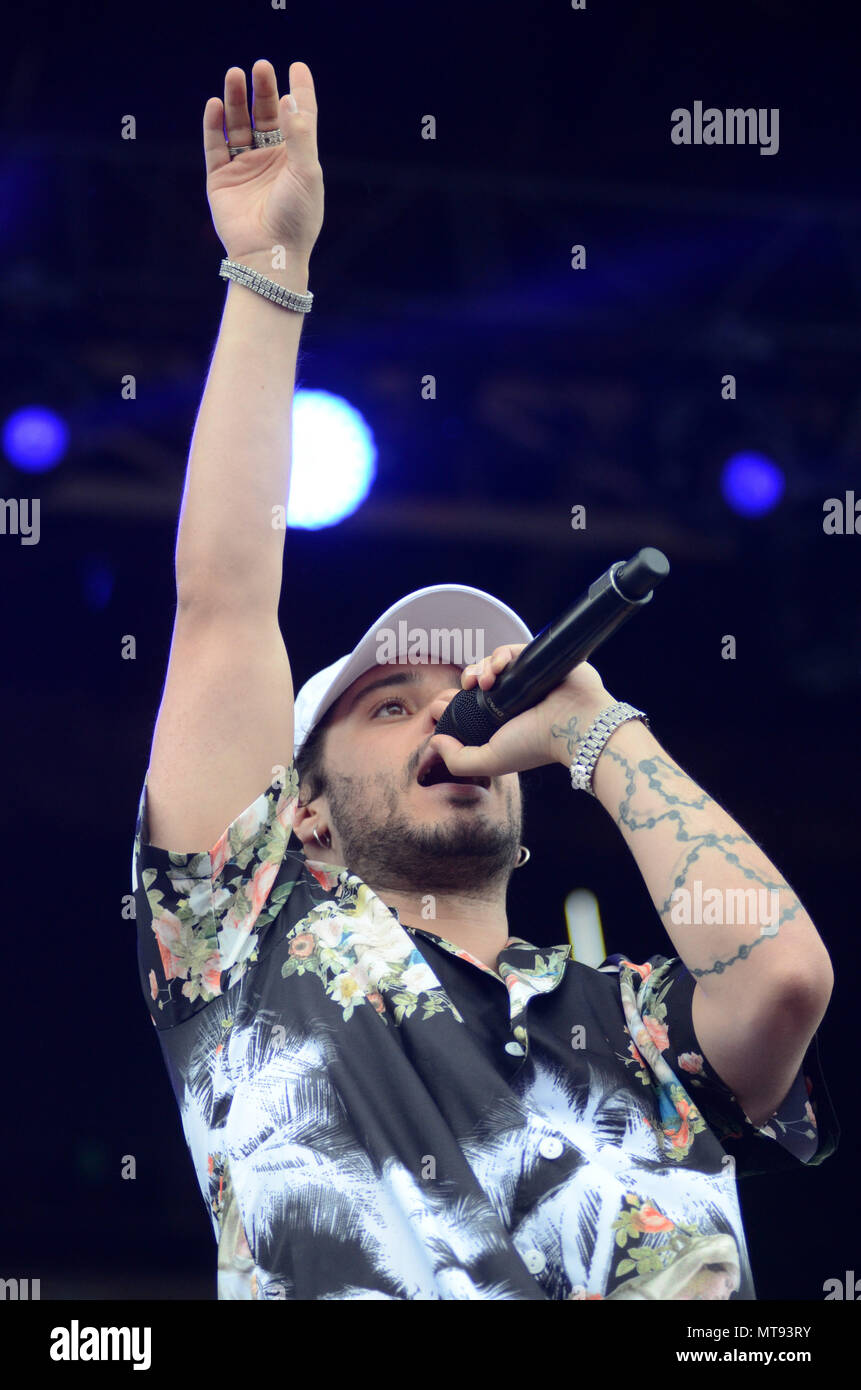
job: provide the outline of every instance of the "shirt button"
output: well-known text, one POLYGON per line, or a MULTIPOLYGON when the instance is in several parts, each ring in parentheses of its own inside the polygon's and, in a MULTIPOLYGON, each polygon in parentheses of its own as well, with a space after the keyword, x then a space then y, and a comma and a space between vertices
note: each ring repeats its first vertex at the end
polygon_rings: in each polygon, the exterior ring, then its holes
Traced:
POLYGON ((546 1264, 545 1258, 539 1249, 533 1247, 523 1252, 522 1257, 526 1266, 530 1273, 537 1274, 545 1268, 546 1264))
POLYGON ((513 1041, 506 1044, 505 1047, 506 1052, 515 1056, 524 1056, 524 1050, 520 1043, 513 1041))
POLYGON ((564 1146, 558 1138, 551 1136, 543 1138, 539 1145, 539 1151, 542 1156, 547 1159, 556 1159, 562 1154, 564 1146))

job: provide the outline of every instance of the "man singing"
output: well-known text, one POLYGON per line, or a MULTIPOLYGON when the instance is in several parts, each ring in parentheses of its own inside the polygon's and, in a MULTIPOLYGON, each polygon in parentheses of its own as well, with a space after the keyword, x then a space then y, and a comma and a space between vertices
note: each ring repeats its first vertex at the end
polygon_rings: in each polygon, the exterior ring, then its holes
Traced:
POLYGON ((311 256, 324 216, 314 85, 305 63, 290 65, 291 97, 280 97, 271 63, 254 64, 251 115, 241 68, 226 72, 224 98, 206 103, 204 129, 209 206, 225 252, 226 306, 191 446, 176 552, 177 612, 167 678, 139 809, 133 860, 141 976, 218 1246, 219 1298, 350 1299, 712 1300, 755 1297, 736 1189, 736 1176, 819 1163, 834 1150, 839 1132, 820 1071, 815 1035, 833 988, 829 954, 803 907, 767 857, 657 743, 642 712, 608 694, 595 667, 582 663, 538 705, 506 723, 483 748, 434 734, 437 721, 460 687, 489 689, 532 636, 517 614, 491 595, 460 585, 437 585, 403 597, 362 633, 353 650, 306 682, 294 703, 290 666, 278 623, 284 532, 272 520, 288 495, 292 392, 311 256), (579 797, 592 793, 612 817, 642 874, 669 942, 641 964, 616 953, 596 969, 573 959, 569 945, 541 949, 510 930, 505 900, 511 874, 524 860, 520 772, 557 762, 572 771, 572 837, 579 797), (464 666, 427 644, 419 658, 400 641, 380 660, 382 633, 469 633, 486 655, 464 666), (758 918, 759 893, 772 895, 780 911, 758 918), (707 910, 677 912, 680 893, 707 910))

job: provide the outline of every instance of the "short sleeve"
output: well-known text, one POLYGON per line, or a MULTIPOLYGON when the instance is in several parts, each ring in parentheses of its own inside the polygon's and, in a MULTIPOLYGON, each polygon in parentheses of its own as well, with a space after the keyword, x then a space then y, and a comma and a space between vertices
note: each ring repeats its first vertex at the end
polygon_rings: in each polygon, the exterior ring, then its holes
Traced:
POLYGON ((209 851, 178 853, 148 844, 147 778, 139 800, 132 863, 132 885, 134 896, 141 984, 156 1028, 171 1028, 234 985, 256 959, 266 932, 287 902, 304 863, 302 855, 288 849, 298 791, 293 763, 226 829, 209 851))
POLYGON ((737 1177, 797 1169, 798 1163, 813 1167, 836 1151, 840 1130, 822 1071, 818 1034, 812 1038, 792 1085, 774 1116, 763 1126, 754 1126, 727 1085, 711 1067, 697 1038, 692 1019, 692 1002, 696 981, 679 957, 652 956, 640 966, 619 955, 607 959, 619 963, 622 979, 628 978, 636 996, 636 1013, 663 1061, 675 1075, 726 1152, 734 1157, 737 1177))

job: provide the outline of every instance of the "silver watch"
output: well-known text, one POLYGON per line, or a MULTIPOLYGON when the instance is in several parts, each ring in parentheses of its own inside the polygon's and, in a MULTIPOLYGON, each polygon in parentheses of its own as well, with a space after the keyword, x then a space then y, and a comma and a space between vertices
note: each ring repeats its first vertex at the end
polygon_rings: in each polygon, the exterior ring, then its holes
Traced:
POLYGON ((571 781, 574 788, 595 795, 592 785, 592 778, 597 761, 611 734, 623 723, 633 719, 641 719, 649 728, 649 721, 645 713, 625 702, 618 702, 601 713, 594 721, 581 744, 577 759, 571 766, 571 781))

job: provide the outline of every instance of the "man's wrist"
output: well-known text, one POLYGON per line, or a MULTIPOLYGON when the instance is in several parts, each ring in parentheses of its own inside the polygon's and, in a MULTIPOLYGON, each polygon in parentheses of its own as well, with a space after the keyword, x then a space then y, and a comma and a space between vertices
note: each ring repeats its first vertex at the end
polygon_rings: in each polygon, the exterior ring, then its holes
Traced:
POLYGON ((597 760, 592 777, 592 789, 597 799, 609 810, 614 813, 625 786, 626 778, 624 763, 635 765, 639 760, 653 756, 660 746, 652 731, 639 719, 627 721, 617 727, 610 736, 597 760), (611 758, 605 757, 605 751, 611 748, 616 756, 611 758))
POLYGON ((577 761, 584 742, 596 719, 611 708, 616 702, 610 694, 587 707, 578 707, 566 720, 554 723, 551 728, 551 748, 554 760, 568 769, 577 761))
POLYGON ((286 252, 269 248, 247 253, 225 253, 228 259, 259 272, 279 285, 298 293, 307 293, 309 282, 309 257, 296 253, 286 252))

